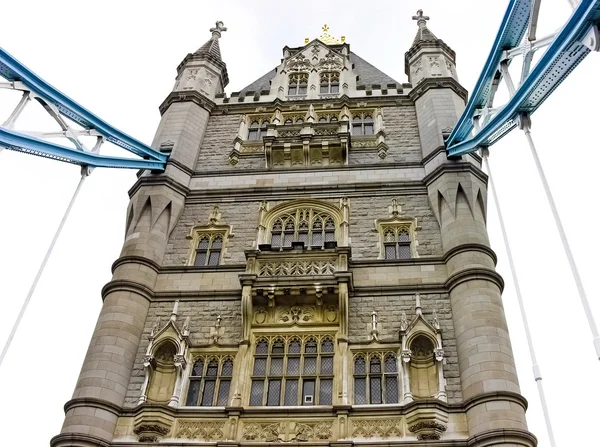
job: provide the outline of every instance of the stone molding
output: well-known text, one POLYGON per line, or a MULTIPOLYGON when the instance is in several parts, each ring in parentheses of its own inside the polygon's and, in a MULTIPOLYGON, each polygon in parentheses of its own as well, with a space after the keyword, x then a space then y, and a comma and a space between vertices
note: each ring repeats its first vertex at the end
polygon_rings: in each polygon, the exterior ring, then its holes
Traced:
POLYGON ((115 274, 114 273, 119 266, 124 265, 131 263, 140 264, 148 267, 153 270, 157 273, 159 273, 161 269, 160 265, 154 261, 142 257, 136 256, 123 256, 116 259, 113 263, 111 267, 111 273, 115 274))
POLYGON ((493 249, 488 246, 481 244, 461 244, 450 249, 443 255, 443 259, 446 264, 452 257, 464 252, 477 251, 488 255, 493 261, 495 266, 497 263, 497 256, 493 249))
POLYGON ((65 403, 64 408, 65 413, 72 409, 83 407, 90 407, 104 410, 118 416, 121 414, 121 407, 108 401, 96 398, 75 398, 70 400, 65 403))
POLYGON ((499 289, 501 293, 504 288, 504 281, 500 274, 494 270, 485 268, 468 268, 460 271, 450 276, 445 283, 445 287, 450 291, 463 282, 475 280, 485 280, 494 283, 499 289))
POLYGON ((528 402, 526 398, 520 394, 514 392, 504 391, 500 391, 498 392, 493 392, 483 393, 470 398, 463 402, 464 410, 468 411, 475 406, 490 402, 501 400, 515 403, 519 405, 526 411, 528 407, 528 402))
POLYGON ((162 117, 172 104, 179 102, 192 102, 210 113, 215 108, 216 104, 197 91, 174 91, 176 92, 171 92, 159 107, 159 110, 162 117))
POLYGON ((422 180, 425 185, 429 186, 441 176, 447 173, 457 173, 468 172, 472 174, 480 180, 487 186, 488 176, 480 169, 467 162, 455 162, 449 161, 449 162, 441 165, 425 177, 422 180))
POLYGON ((153 175, 140 177, 128 192, 130 199, 143 187, 165 186, 182 195, 186 196, 190 193, 190 189, 182 184, 163 174, 155 174, 153 175))
POLYGON ((466 103, 468 96, 468 91, 457 82, 454 78, 448 77, 438 77, 434 78, 424 78, 407 94, 414 103, 424 94, 431 89, 440 89, 438 88, 450 89, 460 97, 466 103))
POLYGON ((466 446, 471 447, 489 447, 501 445, 517 445, 525 447, 533 447, 537 446, 537 438, 531 433, 529 431, 516 429, 496 429, 483 432, 473 436, 468 439, 466 446))
POLYGON ((107 283, 102 289, 101 294, 103 301, 109 294, 117 291, 121 291, 132 292, 137 294, 145 298, 149 301, 152 301, 154 291, 150 288, 140 283, 134 281, 122 280, 112 280, 107 283))
POLYGON ((97 436, 75 433, 64 433, 53 437, 50 441, 50 447, 71 447, 75 446, 80 447, 109 447, 113 444, 97 436))

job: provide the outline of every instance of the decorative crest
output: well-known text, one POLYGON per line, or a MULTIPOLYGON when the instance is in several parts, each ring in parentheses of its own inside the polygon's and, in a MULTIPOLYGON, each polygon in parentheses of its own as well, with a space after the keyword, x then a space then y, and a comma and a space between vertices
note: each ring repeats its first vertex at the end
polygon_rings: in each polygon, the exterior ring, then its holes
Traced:
POLYGON ((217 39, 221 37, 222 32, 228 31, 227 30, 227 29, 224 25, 223 21, 218 21, 215 23, 215 27, 210 29, 210 33, 211 32, 214 39, 217 39))
MULTIPOLYGON (((327 45, 333 45, 345 43, 346 37, 342 35, 339 39, 329 34, 329 26, 325 23, 322 28, 322 34, 318 38, 321 42, 327 45)), ((308 44, 311 40, 307 38, 305 40, 305 44, 308 44)))
POLYGON ((423 15, 423 11, 424 10, 420 9, 417 11, 417 15, 412 17, 412 19, 417 21, 417 25, 421 28, 425 26, 426 26, 426 24, 427 20, 431 20, 429 16, 425 16, 423 15))

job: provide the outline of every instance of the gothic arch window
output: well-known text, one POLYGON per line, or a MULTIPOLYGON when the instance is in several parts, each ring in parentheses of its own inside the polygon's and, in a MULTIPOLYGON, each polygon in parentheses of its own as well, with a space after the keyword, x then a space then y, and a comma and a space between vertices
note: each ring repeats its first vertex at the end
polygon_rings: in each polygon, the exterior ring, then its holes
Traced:
POLYGON ((395 353, 370 352, 372 353, 360 353, 355 355, 354 360, 354 403, 358 405, 363 404, 383 404, 398 403, 399 396, 398 387, 398 380, 397 359, 395 353))
POLYGON ((273 248, 291 247, 292 242, 301 242, 312 249, 320 249, 325 247, 325 242, 336 242, 336 225, 334 220, 330 214, 310 208, 298 209, 293 212, 282 215, 275 219, 271 227, 271 244, 273 248))
POLYGON ((308 73, 294 73, 289 76, 288 89, 288 95, 292 96, 305 95, 307 94, 308 77, 308 73))
POLYGON ((252 121, 249 127, 248 134, 248 139, 253 141, 260 140, 267 135, 267 121, 263 120, 262 122, 256 121, 252 121))
POLYGON ((320 74, 320 94, 335 94, 339 93, 340 76, 340 72, 324 72, 320 74))
POLYGON ((333 393, 333 368, 334 346, 333 339, 329 336, 307 336, 303 337, 294 335, 288 337, 276 336, 268 338, 264 337, 259 338, 255 344, 254 365, 252 371, 252 380, 249 405, 254 406, 268 406, 331 405, 333 393))
POLYGON ((230 387, 233 374, 233 358, 226 356, 222 357, 214 356, 201 356, 195 359, 189 379, 188 392, 186 402, 186 406, 226 406, 228 402, 230 387))
POLYGON ((374 121, 370 113, 358 113, 353 115, 352 122, 352 135, 356 136, 367 135, 374 135, 374 121))
POLYGON ((409 259, 412 257, 411 242, 410 227, 406 226, 389 226, 383 228, 383 235, 384 255, 385 259, 409 259))
POLYGON ((205 233, 200 235, 199 240, 197 244, 194 262, 194 266, 214 266, 219 265, 223 246, 224 235, 221 233, 205 233))

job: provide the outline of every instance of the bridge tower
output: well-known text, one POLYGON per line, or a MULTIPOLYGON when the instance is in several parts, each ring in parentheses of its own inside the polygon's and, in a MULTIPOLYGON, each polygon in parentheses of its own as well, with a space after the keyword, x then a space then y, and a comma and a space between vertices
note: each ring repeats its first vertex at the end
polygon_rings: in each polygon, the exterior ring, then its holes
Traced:
POLYGON ((280 442, 307 442, 321 446, 388 443, 414 445, 442 440, 457 446, 536 446, 535 437, 528 432, 501 300, 502 278, 494 271, 496 257, 489 245, 486 227, 487 180, 476 154, 449 161, 443 143, 460 115, 467 95, 457 78, 454 51, 431 32, 421 10, 415 17, 419 31, 405 57, 409 83, 398 82, 353 52, 345 38, 332 36, 326 24, 320 37, 283 49, 282 61, 240 92, 223 93, 229 77, 218 46, 225 27, 218 21, 209 41, 179 64, 175 88, 160 107, 162 118, 152 147, 171 154, 165 173, 144 172, 131 190, 123 251, 113 265, 114 277, 102 290, 103 307, 72 399, 67 403, 63 431, 51 440, 52 447, 72 446, 173 445, 204 443, 235 445, 280 442))

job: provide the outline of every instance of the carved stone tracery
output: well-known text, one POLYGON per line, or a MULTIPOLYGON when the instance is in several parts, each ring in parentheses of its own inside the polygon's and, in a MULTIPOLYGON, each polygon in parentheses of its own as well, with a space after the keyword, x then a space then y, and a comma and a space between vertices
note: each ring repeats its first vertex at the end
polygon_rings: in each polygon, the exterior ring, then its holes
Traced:
POLYGON ((352 432, 352 437, 361 438, 379 438, 402 437, 402 419, 382 419, 368 420, 354 419, 352 422, 353 431, 352 432))

